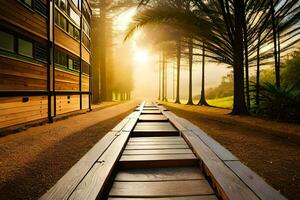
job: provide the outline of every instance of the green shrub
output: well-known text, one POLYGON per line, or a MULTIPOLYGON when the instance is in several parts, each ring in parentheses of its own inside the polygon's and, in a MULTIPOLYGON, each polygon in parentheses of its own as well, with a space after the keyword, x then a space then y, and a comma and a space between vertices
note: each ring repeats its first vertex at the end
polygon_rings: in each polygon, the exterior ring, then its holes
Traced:
POLYGON ((260 86, 259 103, 255 108, 257 113, 268 117, 276 120, 285 121, 296 122, 300 122, 300 90, 296 89, 295 86, 287 86, 277 87, 276 85, 269 83, 265 83, 260 86))

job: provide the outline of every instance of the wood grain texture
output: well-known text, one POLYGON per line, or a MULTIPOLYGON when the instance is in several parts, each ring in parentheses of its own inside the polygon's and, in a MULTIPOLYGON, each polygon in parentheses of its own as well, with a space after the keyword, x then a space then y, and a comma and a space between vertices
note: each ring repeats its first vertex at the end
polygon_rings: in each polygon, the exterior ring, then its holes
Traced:
POLYGON ((80 110, 80 96, 78 95, 72 95, 68 96, 56 96, 56 111, 58 115, 61 114, 62 114, 75 111, 80 110))
POLYGON ((47 19, 35 12, 33 12, 24 6, 19 2, 16 0, 6 1, 8 0, 0 0, 0 14, 1 12, 0 19, 1 19, 9 22, 16 26, 21 28, 40 37, 47 38, 47 19))
POLYGON ((49 191, 40 198, 42 200, 58 200, 56 199, 65 200, 69 198, 69 197, 77 186, 85 176, 92 167, 96 161, 105 151, 110 144, 114 141, 116 137, 116 133, 114 132, 110 132, 107 134, 86 154, 63 176, 49 191))
POLYGON ((177 130, 171 123, 167 122, 138 122, 135 127, 134 130, 134 132, 178 132, 177 130))
POLYGON ((189 146, 186 144, 176 144, 172 145, 162 144, 160 145, 128 145, 126 146, 126 150, 139 150, 156 149, 189 149, 189 146))
POLYGON ((138 137, 130 138, 129 142, 130 141, 132 142, 136 141, 143 142, 158 141, 182 141, 183 139, 182 137, 178 136, 168 136, 170 137, 164 136, 166 137, 138 137))
MULTIPOLYGON (((199 196, 188 196, 178 197, 174 197, 158 198, 160 197, 156 198, 151 198, 151 200, 218 200, 218 198, 214 195, 203 195, 199 196)), ((150 198, 125 198, 127 197, 121 198, 113 197, 109 197, 108 200, 150 200, 150 198)))
POLYGON ((42 90, 47 91, 47 70, 46 65, 40 64, 33 64, 26 62, 21 61, 14 59, 2 57, 0 55, 0 90, 4 91, 21 90, 42 90))
POLYGON ((180 160, 194 160, 196 159, 195 155, 191 153, 192 154, 176 154, 164 155, 160 154, 154 155, 122 155, 120 162, 140 161, 142 162, 145 161, 159 161, 178 160, 180 163, 180 160))
POLYGON ((129 132, 122 132, 113 142, 109 147, 97 161, 101 163, 96 163, 93 167, 76 188, 75 190, 69 198, 71 200, 75 200, 87 199, 92 200, 97 198, 103 191, 103 189, 109 178, 121 154, 123 148, 129 136, 129 132))
POLYGON ((82 59, 89 64, 90 64, 90 53, 85 49, 87 48, 82 47, 82 59))
POLYGON ((244 199, 255 200, 259 199, 249 188, 248 186, 237 177, 207 145, 191 131, 183 131, 182 135, 191 146, 198 158, 202 160, 207 168, 209 173, 213 179, 215 184, 218 186, 218 189, 224 199, 244 199))
POLYGON ((205 133, 201 129, 190 122, 189 121, 182 118, 178 118, 178 120, 181 120, 185 127, 189 130, 193 132, 218 156, 221 160, 225 161, 234 160, 238 160, 238 158, 216 141, 205 133))
POLYGON ((182 196, 197 195, 205 195, 214 193, 209 185, 206 180, 189 180, 187 181, 177 181, 155 182, 114 182, 111 190, 109 194, 111 198, 112 197, 170 197, 182 196))
POLYGON ((139 121, 144 121, 142 122, 147 121, 167 121, 168 119, 163 115, 153 115, 149 114, 145 115, 146 114, 142 115, 141 115, 139 119, 139 121))
POLYGON ((80 55, 80 45, 78 41, 77 41, 73 38, 64 32, 59 28, 56 25, 55 27, 55 44, 69 51, 79 57, 80 55))
POLYGON ((194 153, 189 149, 161 149, 155 150, 152 149, 148 150, 124 150, 123 155, 155 155, 160 154, 164 155, 173 154, 189 154, 194 153))
POLYGON ((176 141, 144 141, 146 142, 140 141, 142 142, 136 141, 130 141, 129 140, 128 145, 163 145, 161 144, 169 145, 167 144, 172 145, 185 144, 187 143, 183 140, 177 140, 179 141, 174 140, 176 141))
POLYGON ((250 187, 252 191, 253 191, 258 195, 260 199, 265 200, 271 199, 274 200, 286 200, 286 198, 280 194, 280 192, 275 190, 274 188, 269 185, 259 176, 246 166, 239 161, 225 161, 225 163, 242 181, 250 187))
POLYGON ((160 110, 144 110, 143 109, 142 114, 161 114, 160 110))
POLYGON ((65 71, 59 68, 56 68, 55 75, 55 86, 57 91, 65 91, 63 90, 70 91, 79 91, 79 73, 75 74, 70 72, 65 71))
POLYGON ((28 102, 24 102, 22 101, 23 97, 10 97, 0 98, 0 128, 2 128, 35 120, 44 119, 48 116, 48 100, 46 96, 38 96, 34 97, 29 97, 29 101, 28 102))
POLYGON ((132 169, 122 170, 118 172, 116 176, 115 181, 128 181, 126 182, 132 181, 136 182, 161 181, 192 180, 196 180, 205 179, 204 175, 203 175, 198 167, 175 167, 171 168, 150 168, 132 169))

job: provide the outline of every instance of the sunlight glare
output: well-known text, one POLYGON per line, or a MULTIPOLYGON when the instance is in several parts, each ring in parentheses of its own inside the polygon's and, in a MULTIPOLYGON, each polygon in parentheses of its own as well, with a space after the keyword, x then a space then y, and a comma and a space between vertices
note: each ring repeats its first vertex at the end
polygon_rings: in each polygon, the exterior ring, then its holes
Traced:
POLYGON ((115 22, 114 20, 114 25, 117 30, 124 31, 128 28, 128 26, 132 20, 132 18, 136 13, 136 8, 133 8, 129 9, 121 13, 117 16, 116 17, 115 22))
POLYGON ((138 50, 140 51, 136 51, 134 55, 134 60, 139 63, 142 64, 147 63, 149 59, 149 53, 145 50, 138 50))

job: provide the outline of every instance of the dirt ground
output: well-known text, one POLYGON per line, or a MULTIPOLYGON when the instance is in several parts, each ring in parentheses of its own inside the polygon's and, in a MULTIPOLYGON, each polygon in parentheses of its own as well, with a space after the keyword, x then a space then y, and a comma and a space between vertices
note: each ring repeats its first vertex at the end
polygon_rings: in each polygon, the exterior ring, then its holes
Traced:
POLYGON ((58 121, 52 124, 47 124, 30 128, 24 131, 18 133, 5 136, 0 138, 0 200, 21 199, 37 199, 49 189, 95 144, 110 130, 120 121, 127 116, 138 102, 131 101, 124 103, 101 108, 95 111, 70 117, 66 119, 58 121))
POLYGON ((252 117, 235 117, 235 121, 229 120, 233 117, 228 115, 228 110, 212 108, 201 108, 193 106, 180 106, 172 104, 167 104, 166 107, 177 115, 187 119, 199 127, 216 140, 223 145, 241 160, 245 164, 261 176, 276 189, 289 199, 300 199, 300 148, 299 141, 296 141, 287 137, 280 137, 279 132, 281 131, 283 135, 292 130, 299 130, 299 125, 292 125, 263 120, 252 117), (266 124, 267 129, 264 129, 260 126, 256 126, 260 121, 261 125, 266 124), (239 125, 239 121, 242 125, 239 125))

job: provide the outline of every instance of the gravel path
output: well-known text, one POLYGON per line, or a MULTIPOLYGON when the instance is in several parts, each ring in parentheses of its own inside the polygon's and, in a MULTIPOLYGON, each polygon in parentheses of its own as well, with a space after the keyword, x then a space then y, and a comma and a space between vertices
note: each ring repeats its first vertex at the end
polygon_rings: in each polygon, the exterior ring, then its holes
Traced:
POLYGON ((120 121, 130 113, 132 109, 136 106, 138 102, 132 101, 112 106, 88 113, 70 117, 66 119, 58 121, 52 124, 46 124, 41 126, 33 127, 21 132, 0 138, 0 199, 6 200, 15 199, 37 199, 53 185, 96 143, 111 129, 120 121))

